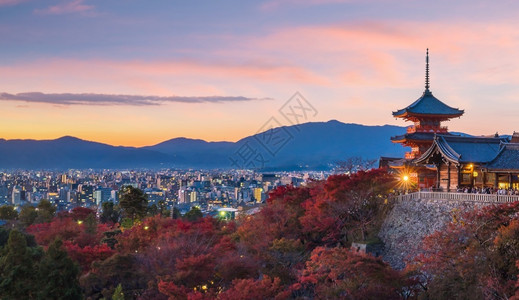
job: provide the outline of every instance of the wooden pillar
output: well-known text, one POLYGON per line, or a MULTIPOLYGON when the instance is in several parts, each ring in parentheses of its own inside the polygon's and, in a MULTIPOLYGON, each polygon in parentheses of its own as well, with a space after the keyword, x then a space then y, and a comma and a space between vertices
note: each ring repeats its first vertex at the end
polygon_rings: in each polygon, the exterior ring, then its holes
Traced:
POLYGON ((437 182, 436 187, 439 191, 440 187, 440 183, 441 185, 440 178, 441 178, 440 173, 441 167, 441 163, 437 163, 436 165, 437 169, 436 180, 437 182))
POLYGON ((450 192, 451 176, 451 162, 449 161, 447 165, 447 192, 450 192))
POLYGON ((499 174, 497 173, 495 173, 494 179, 495 177, 494 184, 494 188, 497 189, 498 187, 499 178, 499 174))
POLYGON ((457 184, 457 188, 461 188, 461 164, 459 164, 456 166, 457 170, 457 177, 458 175, 457 182, 458 180, 457 184))
POLYGON ((509 180, 509 189, 512 188, 513 183, 512 174, 510 173, 508 174, 509 180))

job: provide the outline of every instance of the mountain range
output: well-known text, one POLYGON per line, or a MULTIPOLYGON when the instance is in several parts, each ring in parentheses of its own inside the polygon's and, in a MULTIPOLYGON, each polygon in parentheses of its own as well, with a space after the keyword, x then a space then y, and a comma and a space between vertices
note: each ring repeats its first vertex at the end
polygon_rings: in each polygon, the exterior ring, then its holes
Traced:
POLYGON ((401 157, 407 149, 390 141, 390 137, 404 133, 405 127, 387 125, 381 126, 368 126, 356 124, 348 124, 333 120, 326 122, 314 122, 275 128, 246 137, 236 142, 208 142, 203 140, 184 138, 175 138, 155 145, 137 148, 108 145, 67 136, 52 140, 10 140, 0 139, 0 169, 71 169, 132 168, 196 168, 203 169, 226 168, 242 168, 267 170, 328 169, 337 161, 356 156, 372 159, 382 156, 401 157))

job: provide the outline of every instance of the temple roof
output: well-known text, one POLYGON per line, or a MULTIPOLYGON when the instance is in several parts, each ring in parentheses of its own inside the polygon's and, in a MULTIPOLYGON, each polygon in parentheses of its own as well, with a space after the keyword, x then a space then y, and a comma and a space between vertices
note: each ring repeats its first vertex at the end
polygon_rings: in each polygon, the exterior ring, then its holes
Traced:
POLYGON ((421 97, 410 105, 393 113, 393 117, 398 117, 407 118, 432 116, 443 119, 447 119, 461 116, 465 111, 450 107, 435 97, 433 95, 429 88, 430 87, 429 80, 429 59, 428 50, 427 48, 426 62, 425 90, 421 97))
POLYGON ((502 143, 508 143, 508 138, 503 138, 495 137, 491 138, 485 137, 466 137, 446 135, 437 135, 434 140, 433 145, 419 158, 414 161, 417 163, 426 163, 433 154, 439 152, 445 159, 454 163, 478 163, 483 164, 492 161, 498 154, 500 152, 502 143))
POLYGON ((422 96, 406 108, 401 109, 393 113, 393 117, 400 117, 425 116, 436 116, 448 118, 458 117, 464 114, 464 110, 460 110, 456 108, 453 108, 445 104, 435 97, 432 94, 429 90, 425 90, 422 96))
POLYGON ((406 140, 423 141, 431 141, 433 140, 435 135, 434 133, 420 132, 415 132, 413 133, 408 133, 401 135, 391 137, 391 141, 396 142, 394 143, 401 142, 406 140))
POLYGON ((507 143, 502 145, 501 149, 498 154, 487 166, 488 169, 493 170, 513 170, 517 171, 519 168, 519 143, 507 143))

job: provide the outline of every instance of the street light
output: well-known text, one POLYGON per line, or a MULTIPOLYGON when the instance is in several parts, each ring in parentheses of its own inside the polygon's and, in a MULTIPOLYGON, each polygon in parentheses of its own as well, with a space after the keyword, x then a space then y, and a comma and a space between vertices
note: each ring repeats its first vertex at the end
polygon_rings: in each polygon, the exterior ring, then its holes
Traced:
POLYGON ((404 188, 404 193, 407 194, 408 192, 409 181, 409 177, 406 173, 404 176, 403 174, 402 181, 403 181, 402 184, 404 188))
POLYGON ((227 217, 227 213, 224 211, 220 211, 219 213, 221 218, 222 218, 226 219, 227 217))

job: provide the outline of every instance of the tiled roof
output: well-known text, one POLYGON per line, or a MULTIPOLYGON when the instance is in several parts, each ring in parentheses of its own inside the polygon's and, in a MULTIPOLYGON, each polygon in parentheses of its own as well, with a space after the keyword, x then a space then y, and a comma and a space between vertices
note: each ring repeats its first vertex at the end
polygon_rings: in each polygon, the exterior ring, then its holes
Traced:
POLYGON ((490 170, 519 170, 519 143, 508 143, 502 145, 501 150, 498 154, 486 167, 490 170))
POLYGON ((392 113, 394 117, 404 117, 408 115, 438 115, 443 116, 456 117, 461 116, 464 112, 464 110, 460 110, 456 108, 453 108, 440 101, 440 100, 433 96, 431 92, 427 89, 420 98, 407 107, 392 113))
POLYGON ((443 135, 437 135, 432 146, 415 162, 423 163, 438 149, 445 158, 450 161, 456 163, 487 163, 493 160, 497 156, 500 151, 502 143, 507 143, 509 139, 496 137, 495 138, 481 137, 467 137, 443 135))
POLYGON ((427 140, 431 141, 434 139, 435 133, 417 132, 413 132, 415 133, 407 133, 403 135, 400 135, 392 137, 391 138, 392 141, 413 140, 423 140, 427 141, 427 140))

